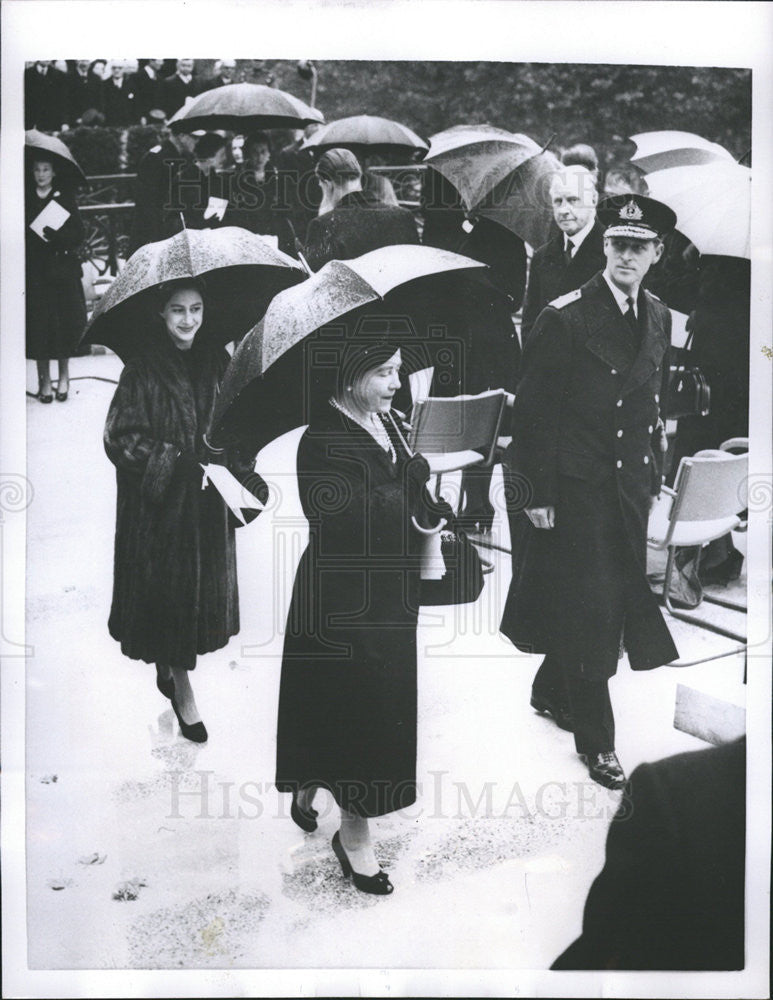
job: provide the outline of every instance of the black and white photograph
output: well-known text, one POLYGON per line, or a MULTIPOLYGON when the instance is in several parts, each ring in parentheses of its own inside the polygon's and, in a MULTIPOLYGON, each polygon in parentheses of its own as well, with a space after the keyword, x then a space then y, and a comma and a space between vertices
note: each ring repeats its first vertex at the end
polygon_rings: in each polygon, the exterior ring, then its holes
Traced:
POLYGON ((6 0, 3 5, 0 356, 0 633, 2 661, 3 995, 8 997, 337 996, 769 997, 773 261, 773 9, 762 3, 425 0, 373 3, 6 0))

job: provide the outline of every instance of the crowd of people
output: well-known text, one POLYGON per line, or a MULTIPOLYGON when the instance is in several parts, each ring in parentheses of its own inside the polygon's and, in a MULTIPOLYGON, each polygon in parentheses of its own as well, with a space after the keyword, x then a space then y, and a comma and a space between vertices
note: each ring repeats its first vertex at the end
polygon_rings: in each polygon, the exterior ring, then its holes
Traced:
MULTIPOLYGON (((646 576, 646 520, 668 471, 666 430, 672 295, 689 306, 696 350, 715 368, 719 406, 712 421, 678 429, 676 456, 748 431, 748 267, 731 258, 700 259, 674 236, 676 216, 620 171, 608 173, 602 187, 594 150, 582 145, 567 149, 549 184, 554 233, 542 247, 529 247, 512 231, 465 211, 457 192, 430 166, 423 172, 422 225, 349 148, 333 148, 314 157, 298 140, 272 160, 269 135, 255 131, 244 136, 242 162, 233 174, 222 171, 230 137, 211 131, 198 136, 174 132, 146 154, 138 168, 133 249, 194 229, 238 226, 267 237, 311 271, 388 246, 435 246, 488 264, 488 280, 456 289, 434 315, 431 296, 410 317, 418 324, 441 315, 466 348, 462 362, 442 379, 439 360, 429 394, 454 395, 503 388, 512 396, 512 441, 503 458, 505 482, 529 484, 508 510, 514 572, 500 630, 520 649, 545 656, 532 684, 531 706, 570 733, 592 780, 617 791, 627 783, 615 746, 615 718, 607 684, 626 649, 633 670, 649 670, 677 659, 677 650, 646 576), (739 333, 728 348, 717 348, 717 297, 725 304, 739 333)), ((480 533, 491 528, 490 469, 466 473, 459 515, 428 491, 429 465, 409 448, 409 340, 376 313, 383 328, 375 339, 354 329, 300 441, 296 472, 311 539, 297 571, 285 638, 278 720, 276 787, 292 795, 292 818, 307 833, 317 829, 314 795, 325 788, 341 808, 341 825, 331 845, 345 875, 363 892, 386 895, 394 888, 376 858, 368 820, 408 806, 416 799, 416 638, 420 593, 419 535, 449 523, 480 533)), ((202 463, 213 460, 205 436, 229 356, 205 335, 215 304, 204 282, 185 279, 156 289, 151 349, 126 364, 108 414, 104 441, 118 481, 114 587, 109 629, 127 657, 155 664, 157 689, 172 703, 184 738, 203 743, 209 736, 189 681, 198 656, 224 645, 240 629, 233 522, 214 488, 202 489, 202 463)), ((77 206, 57 190, 56 163, 40 153, 32 162, 27 194, 29 224, 53 197, 68 210, 68 228, 28 235, 27 355, 38 360, 40 402, 52 399, 48 359, 60 358, 57 399, 67 397, 67 364, 86 320, 72 253, 79 237, 77 206)), ((148 60, 128 82, 120 63, 102 80, 80 61, 59 93, 73 94, 66 112, 38 111, 56 67, 38 62, 27 71, 28 125, 56 130, 83 120, 85 102, 117 124, 175 111, 196 88, 192 60, 178 60, 175 73, 163 79, 161 60, 148 60)), ((238 449, 217 458, 243 481, 255 459, 238 449)), ((214 86, 230 81, 233 64, 223 60, 214 86)), ((619 946, 614 962, 639 961, 619 946)), ((605 960, 596 940, 593 962, 605 960)))
POLYGON ((36 128, 43 131, 58 132, 84 125, 101 125, 123 127, 140 124, 163 123, 184 105, 187 99, 207 90, 230 83, 240 82, 236 61, 231 59, 217 59, 212 77, 201 78, 197 73, 195 59, 186 58, 174 60, 147 59, 130 62, 123 60, 105 60, 37 61, 28 65, 24 75, 24 116, 26 129, 36 128))

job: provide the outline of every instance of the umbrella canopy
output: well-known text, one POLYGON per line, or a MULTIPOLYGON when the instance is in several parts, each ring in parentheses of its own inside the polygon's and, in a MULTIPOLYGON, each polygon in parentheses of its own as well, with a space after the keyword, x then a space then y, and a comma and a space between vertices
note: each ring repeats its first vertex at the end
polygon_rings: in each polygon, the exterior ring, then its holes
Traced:
POLYGON ((687 236, 702 254, 750 258, 751 180, 751 169, 732 162, 720 161, 704 165, 673 167, 648 174, 647 182, 651 196, 669 206, 677 215, 676 228, 687 236))
POLYGON ((28 161, 33 160, 36 152, 45 154, 52 162, 57 175, 66 177, 77 186, 83 185, 87 183, 84 173, 67 146, 60 139, 34 129, 25 132, 25 156, 28 161))
POLYGON ((218 229, 184 230, 168 239, 142 246, 134 253, 98 304, 82 338, 85 343, 99 343, 110 347, 125 360, 139 350, 157 322, 158 304, 154 293, 161 284, 179 279, 204 277, 206 288, 205 323, 201 330, 221 343, 238 339, 258 320, 275 294, 304 279, 306 273, 297 261, 275 249, 259 236, 239 227, 224 227, 218 229))
POLYGON ((412 151, 417 150, 428 151, 429 144, 405 125, 382 117, 365 115, 358 115, 337 120, 325 125, 303 143, 303 148, 314 148, 321 151, 332 148, 371 147, 389 147, 396 150, 412 151))
POLYGON ((733 156, 722 146, 689 132, 668 130, 640 133, 630 137, 637 147, 636 153, 631 158, 631 162, 647 173, 673 167, 706 164, 718 162, 735 162, 733 156))
POLYGON ((562 165, 552 153, 545 151, 531 138, 486 125, 455 126, 430 138, 430 150, 424 161, 446 177, 459 190, 466 210, 486 217, 511 230, 532 246, 539 246, 548 239, 552 217, 549 195, 549 178, 562 165))
POLYGON ((200 130, 212 130, 221 129, 245 133, 250 131, 279 128, 301 128, 308 124, 325 122, 322 113, 285 91, 264 85, 248 83, 239 83, 218 87, 199 95, 175 113, 169 121, 171 131, 188 133, 200 130))
POLYGON ((453 272, 486 267, 470 258, 432 247, 417 245, 390 245, 346 261, 332 260, 296 288, 289 288, 274 298, 261 321, 249 332, 238 346, 224 378, 211 425, 213 443, 220 445, 230 432, 238 432, 247 423, 262 423, 260 414, 271 410, 273 433, 264 427, 264 442, 304 421, 294 399, 288 403, 293 392, 301 394, 302 365, 292 347, 302 344, 311 334, 335 322, 354 315, 370 303, 383 302, 383 316, 378 319, 406 331, 409 327, 406 316, 411 316, 417 303, 421 303, 421 289, 412 283, 453 272), (269 375, 283 390, 284 414, 276 415, 276 398, 267 405, 266 383, 261 377, 270 370, 269 375), (411 288, 402 302, 389 301, 390 294, 407 286, 411 288))

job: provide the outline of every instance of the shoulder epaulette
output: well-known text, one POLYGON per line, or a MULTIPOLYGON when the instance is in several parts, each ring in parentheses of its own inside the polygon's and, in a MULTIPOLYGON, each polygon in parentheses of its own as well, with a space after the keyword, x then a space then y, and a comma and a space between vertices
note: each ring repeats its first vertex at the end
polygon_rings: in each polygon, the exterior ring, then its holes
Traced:
POLYGON ((581 289, 575 289, 549 302, 550 306, 557 309, 560 309, 577 300, 581 297, 581 289))

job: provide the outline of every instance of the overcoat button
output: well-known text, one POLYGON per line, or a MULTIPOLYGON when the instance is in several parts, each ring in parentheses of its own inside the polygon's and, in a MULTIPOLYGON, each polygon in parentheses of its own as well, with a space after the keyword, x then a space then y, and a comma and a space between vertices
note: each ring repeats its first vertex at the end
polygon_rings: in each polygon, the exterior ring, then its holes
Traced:
POLYGON ((655 394, 654 398, 654 402, 659 403, 660 399, 659 394, 655 394))
POLYGON ((616 375, 617 374, 617 370, 615 369, 611 369, 611 373, 612 375, 616 375))
POLYGON ((623 462, 622 464, 622 460, 617 460, 616 465, 618 469, 622 468, 623 462))
POLYGON ((643 459, 644 465, 649 464, 649 456, 645 455, 643 459))
POLYGON ((617 437, 620 438, 623 436, 623 431, 622 429, 618 429, 617 433, 617 437))
POLYGON ((623 403, 623 401, 622 399, 618 399, 617 404, 616 402, 617 407, 622 407, 623 403))
POLYGON ((648 428, 648 433, 652 434, 653 430, 653 425, 649 425, 648 428))

